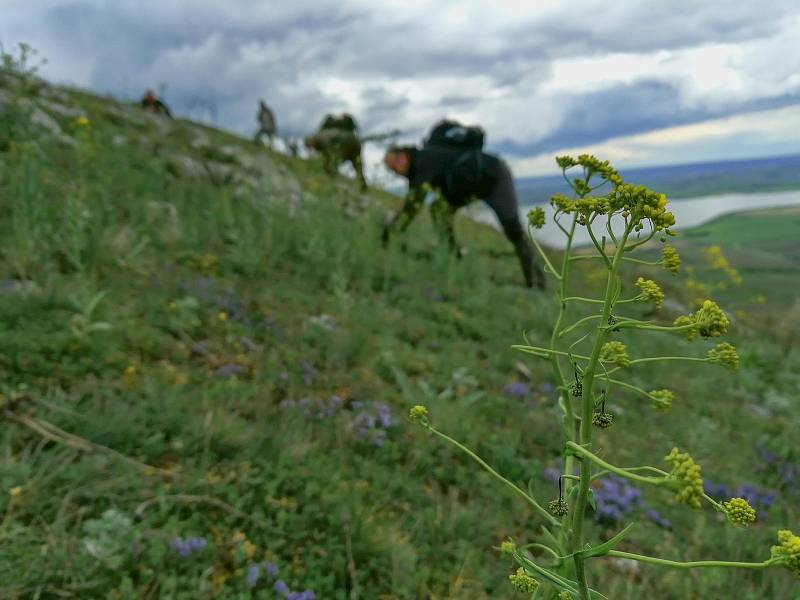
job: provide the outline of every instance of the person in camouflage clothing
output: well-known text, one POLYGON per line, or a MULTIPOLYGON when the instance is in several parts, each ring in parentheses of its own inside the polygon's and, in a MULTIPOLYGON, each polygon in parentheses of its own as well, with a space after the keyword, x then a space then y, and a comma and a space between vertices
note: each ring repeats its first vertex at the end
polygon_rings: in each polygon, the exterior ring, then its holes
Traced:
POLYGON ((354 118, 346 113, 338 117, 328 114, 324 119, 316 134, 304 138, 304 143, 307 148, 318 152, 322 155, 324 170, 333 177, 338 171, 338 167, 344 162, 350 162, 354 169, 362 190, 367 189, 367 183, 363 173, 362 152, 362 142, 358 133, 358 128, 354 118))
POLYGON ((257 120, 259 125, 259 129, 255 135, 254 142, 259 142, 262 136, 266 135, 268 140, 268 144, 271 149, 273 142, 273 137, 276 133, 277 129, 274 114, 264 101, 260 99, 259 104, 259 110, 257 114, 257 120))

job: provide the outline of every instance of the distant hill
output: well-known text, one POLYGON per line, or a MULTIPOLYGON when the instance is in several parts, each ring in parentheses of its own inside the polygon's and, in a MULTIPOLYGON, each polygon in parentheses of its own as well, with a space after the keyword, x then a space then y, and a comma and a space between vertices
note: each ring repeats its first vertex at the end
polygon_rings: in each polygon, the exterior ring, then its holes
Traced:
MULTIPOLYGON (((674 199, 734 192, 758 192, 800 189, 800 155, 702 163, 620 170, 624 178, 662 192, 674 199)), ((516 181, 521 203, 532 204, 545 202, 553 193, 566 191, 562 176, 520 178, 516 181)))

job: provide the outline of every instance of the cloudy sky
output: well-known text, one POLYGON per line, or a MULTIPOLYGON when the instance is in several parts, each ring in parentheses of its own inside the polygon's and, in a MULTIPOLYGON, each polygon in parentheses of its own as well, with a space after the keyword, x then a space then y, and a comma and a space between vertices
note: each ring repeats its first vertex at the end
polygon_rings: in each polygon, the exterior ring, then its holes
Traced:
MULTIPOLYGON (((326 112, 346 110, 356 115, 365 133, 400 128, 406 141, 418 141, 433 122, 445 116, 482 124, 487 129, 489 148, 506 156, 519 176, 553 173, 553 154, 590 150, 625 167, 800 153, 800 4, 795 0, 765 0, 742 3, 714 0, 675 0, 668 2, 570 0, 501 1, 393 0, 225 0, 0 0, 0 39, 6 49, 21 41, 31 44, 49 61, 41 71, 47 78, 130 99, 137 98, 146 87, 161 88, 176 114, 190 115, 248 135, 254 131, 256 101, 262 96, 275 110, 280 129, 293 136, 312 131, 326 112)), ((373 146, 369 156, 374 159, 380 150, 373 146)))

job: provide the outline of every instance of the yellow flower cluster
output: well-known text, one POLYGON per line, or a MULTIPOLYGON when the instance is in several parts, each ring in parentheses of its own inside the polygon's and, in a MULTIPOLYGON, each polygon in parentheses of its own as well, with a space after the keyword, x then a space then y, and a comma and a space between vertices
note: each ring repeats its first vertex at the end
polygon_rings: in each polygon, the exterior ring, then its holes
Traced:
POLYGON ((800 536, 794 534, 789 530, 780 530, 777 535, 779 544, 771 547, 771 557, 778 558, 796 575, 800 578, 800 536))
POLYGON ((549 512, 555 516, 560 517, 566 515, 569 511, 567 503, 563 499, 559 498, 560 499, 553 500, 548 503, 548 508, 549 512))
POLYGON ((675 275, 677 274, 681 265, 681 259, 676 249, 668 244, 662 247, 662 258, 661 263, 664 269, 675 275))
POLYGON ((745 499, 738 497, 722 503, 729 522, 736 526, 745 527, 756 520, 756 512, 745 499))
POLYGON ((510 539, 502 541, 500 545, 500 549, 501 553, 506 554, 512 554, 517 551, 517 547, 514 541, 510 539))
POLYGON ((681 487, 676 496, 677 500, 694 508, 699 508, 704 491, 700 468, 688 453, 680 453, 677 448, 673 448, 669 455, 665 456, 665 461, 672 467, 671 476, 678 481, 681 487))
POLYGON ((409 411, 409 419, 413 422, 420 423, 424 425, 428 423, 428 411, 426 407, 422 405, 414 405, 409 411))
POLYGON ((545 222, 545 214, 544 210, 540 207, 536 207, 528 212, 528 220, 530 225, 536 229, 540 229, 544 226, 545 222))
POLYGON ((634 231, 641 231, 644 226, 642 221, 649 220, 655 231, 664 231, 671 235, 669 228, 675 224, 674 215, 665 209, 668 202, 666 196, 653 191, 644 186, 624 184, 615 187, 608 197, 612 212, 621 211, 622 216, 630 219, 635 224, 634 231))
POLYGON ((558 600, 572 600, 572 596, 566 591, 561 591, 558 596, 558 600))
POLYGON ((736 371, 739 366, 739 357, 735 346, 726 342, 723 342, 708 351, 708 358, 713 362, 725 365, 728 368, 732 371, 736 371))
POLYGON ((630 363, 630 359, 627 353, 626 347, 623 342, 615 341, 606 342, 601 349, 600 359, 605 362, 613 363, 621 367, 627 367, 630 363))
POLYGON ((557 164, 564 170, 575 166, 583 166, 586 170, 587 178, 597 172, 605 179, 615 186, 620 185, 624 183, 621 177, 617 171, 611 167, 609 161, 601 161, 592 155, 586 154, 582 154, 575 158, 566 155, 556 157, 557 164))
POLYGON ((607 197, 603 196, 591 196, 576 200, 574 204, 575 210, 585 217, 587 220, 593 213, 600 214, 606 214, 611 211, 611 206, 607 197))
POLYGON ((731 283, 738 286, 743 282, 742 277, 736 269, 732 267, 730 263, 723 253, 721 247, 717 245, 713 245, 703 249, 712 268, 724 272, 728 277, 731 283))
POLYGON ((122 379, 124 384, 129 387, 132 387, 136 385, 138 377, 137 376, 137 370, 135 366, 130 365, 123 370, 122 379))
POLYGON ((673 392, 667 389, 662 389, 660 390, 653 390, 647 393, 653 401, 653 406, 658 409, 663 410, 668 410, 671 406, 674 400, 674 396, 673 392))
POLYGON ((689 341, 695 339, 698 333, 702 336, 707 338, 720 336, 727 333, 730 322, 726 315, 714 301, 710 300, 705 300, 700 308, 694 314, 681 316, 674 321, 674 326, 684 326, 691 325, 693 326, 684 332, 689 341))
POLYGON ((510 575, 509 579, 513 588, 517 591, 530 594, 534 592, 539 585, 539 582, 525 571, 521 566, 515 574, 510 575))
POLYGON ((702 337, 716 337, 727 333, 730 322, 725 314, 716 303, 710 300, 705 300, 702 306, 695 314, 695 320, 698 326, 698 331, 702 337))
POLYGON ((557 193, 552 196, 550 200, 551 206, 559 212, 570 213, 575 210, 575 204, 573 200, 563 194, 557 193))
POLYGON ((657 309, 662 307, 664 299, 664 293, 655 281, 646 279, 640 276, 637 280, 635 285, 641 289, 640 297, 646 301, 652 302, 657 309))

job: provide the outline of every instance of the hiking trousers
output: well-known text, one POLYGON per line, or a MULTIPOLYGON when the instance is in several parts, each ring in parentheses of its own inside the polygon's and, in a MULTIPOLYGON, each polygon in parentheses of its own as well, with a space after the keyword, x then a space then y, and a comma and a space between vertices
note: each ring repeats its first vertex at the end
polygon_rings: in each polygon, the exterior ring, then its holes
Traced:
POLYGON ((525 231, 520 219, 519 208, 512 173, 504 161, 498 161, 495 185, 487 195, 485 201, 495 213, 506 236, 513 246, 518 257, 527 287, 536 287, 543 290, 545 286, 545 275, 536 258, 534 248, 525 231))

